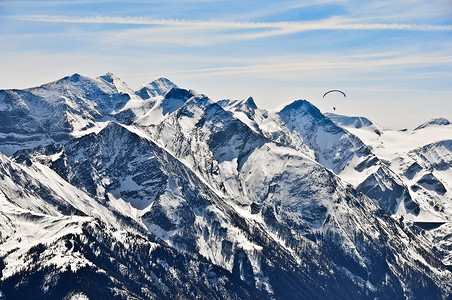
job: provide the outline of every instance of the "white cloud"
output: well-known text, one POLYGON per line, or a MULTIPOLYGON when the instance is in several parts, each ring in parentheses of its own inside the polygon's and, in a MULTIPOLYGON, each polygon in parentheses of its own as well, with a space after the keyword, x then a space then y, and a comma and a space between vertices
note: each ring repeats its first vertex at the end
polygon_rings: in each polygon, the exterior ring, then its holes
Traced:
POLYGON ((452 4, 449 0, 445 1, 441 0, 402 0, 394 1, 390 0, 370 1, 355 1, 345 1, 343 4, 347 9, 349 13, 349 17, 359 19, 366 20, 371 23, 374 20, 380 22, 399 20, 399 22, 416 22, 423 23, 428 20, 436 22, 441 22, 440 19, 451 21, 452 9, 452 4))
POLYGON ((427 31, 452 31, 452 25, 411 24, 387 23, 355 23, 353 19, 339 18, 331 18, 319 21, 295 22, 238 22, 216 21, 185 20, 181 19, 157 19, 141 17, 110 17, 106 16, 84 17, 45 15, 16 15, 9 18, 24 21, 64 23, 79 23, 102 24, 119 24, 142 25, 154 25, 178 27, 207 28, 212 29, 216 28, 221 29, 279 29, 279 33, 282 34, 313 30, 404 30, 427 31))

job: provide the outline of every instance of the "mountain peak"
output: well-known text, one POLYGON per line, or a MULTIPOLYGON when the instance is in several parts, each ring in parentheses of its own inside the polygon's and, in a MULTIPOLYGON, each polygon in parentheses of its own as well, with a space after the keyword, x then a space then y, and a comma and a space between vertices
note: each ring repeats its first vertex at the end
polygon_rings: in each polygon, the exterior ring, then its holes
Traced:
POLYGON ((161 77, 155 80, 148 84, 158 84, 163 85, 176 87, 176 86, 173 82, 168 79, 164 77, 161 77))
POLYGON ((450 121, 445 118, 434 118, 429 121, 422 124, 415 128, 414 131, 422 129, 428 127, 432 125, 440 125, 438 126, 450 125, 451 123, 450 121))
POLYGON ((250 97, 240 100, 235 100, 225 99, 217 101, 217 104, 224 108, 225 109, 230 110, 230 109, 247 112, 256 110, 257 109, 257 105, 255 104, 254 100, 250 95, 250 97))
POLYGON ((113 84, 115 80, 119 80, 120 79, 113 74, 114 73, 107 72, 107 73, 103 75, 98 77, 98 79, 101 79, 109 83, 113 84))
POLYGON ((139 96, 144 100, 148 99, 152 97, 161 96, 172 89, 173 88, 178 88, 176 87, 178 86, 168 79, 163 77, 161 77, 151 82, 144 85, 137 91, 135 93, 139 96))
POLYGON ((78 81, 79 80, 81 75, 77 73, 74 73, 74 74, 68 77, 68 79, 70 79, 74 81, 78 81))
MULTIPOLYGON (((197 95, 195 91, 182 89, 174 87, 160 95, 153 96, 150 92, 152 92, 152 90, 148 92, 145 87, 141 90, 142 94, 137 91, 137 95, 141 97, 144 100, 148 99, 152 97, 157 97, 148 101, 142 101, 147 108, 144 113, 140 113, 140 116, 137 118, 136 123, 142 125, 146 125, 157 124, 167 115, 177 110, 181 107, 191 98, 196 95, 197 95)), ((160 89, 159 93, 162 91, 160 89)))
POLYGON ((241 101, 241 103, 242 103, 248 107, 252 109, 257 109, 257 105, 255 104, 254 100, 251 96, 241 101))
POLYGON ((66 76, 56 81, 48 83, 49 84, 44 84, 44 86, 50 84, 58 83, 64 81, 74 82, 78 82, 82 79, 86 77, 86 76, 76 73, 73 74, 69 76, 66 76))
POLYGON ((285 106, 283 109, 297 109, 302 107, 305 106, 309 107, 310 106, 314 107, 313 106, 309 101, 302 99, 298 99, 300 100, 296 100, 285 106))
POLYGON ((61 92, 61 90, 67 90, 68 88, 77 86, 83 89, 83 86, 90 85, 94 84, 96 80, 90 77, 78 73, 74 73, 74 74, 64 77, 55 81, 43 84, 40 86, 27 89, 28 91, 43 88, 53 90, 57 93, 61 92))
POLYGON ((306 100, 301 100, 301 99, 293 102, 284 107, 278 114, 282 114, 287 113, 291 111, 297 111, 299 112, 304 110, 305 114, 309 114, 316 119, 326 119, 326 117, 321 113, 319 109, 306 100))

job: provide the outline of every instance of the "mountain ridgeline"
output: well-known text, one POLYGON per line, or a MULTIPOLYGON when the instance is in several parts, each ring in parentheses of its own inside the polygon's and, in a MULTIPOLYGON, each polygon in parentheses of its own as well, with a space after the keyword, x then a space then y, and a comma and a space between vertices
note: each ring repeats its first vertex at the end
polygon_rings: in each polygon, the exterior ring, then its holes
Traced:
POLYGON ((452 146, 451 124, 445 119, 425 123, 412 132, 396 132, 401 135, 419 135, 430 130, 441 133, 439 138, 428 143, 414 146, 403 152, 389 151, 390 144, 380 142, 393 133, 363 118, 323 114, 306 100, 297 100, 277 113, 259 109, 253 99, 212 101, 205 95, 178 87, 168 79, 160 78, 134 91, 110 72, 95 79, 76 74, 38 87, 22 90, 0 90, 0 299, 218 299, 446 299, 452 297, 452 224, 452 146))

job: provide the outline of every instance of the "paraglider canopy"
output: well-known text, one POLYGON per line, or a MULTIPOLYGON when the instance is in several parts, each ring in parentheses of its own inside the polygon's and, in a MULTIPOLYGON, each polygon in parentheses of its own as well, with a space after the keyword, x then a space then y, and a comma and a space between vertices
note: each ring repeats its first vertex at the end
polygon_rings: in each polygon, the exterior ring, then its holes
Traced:
MULTIPOLYGON (((343 92, 339 90, 329 90, 331 91, 327 91, 323 96, 324 99, 326 95, 330 93, 336 92, 342 94, 345 98, 346 96, 347 95, 343 92)), ((333 110, 336 110, 336 108, 337 107, 333 106, 333 110)))
POLYGON ((343 92, 339 90, 331 90, 327 92, 323 95, 323 98, 328 94, 333 92, 337 92, 341 93, 345 98, 346 96, 347 95, 343 92))

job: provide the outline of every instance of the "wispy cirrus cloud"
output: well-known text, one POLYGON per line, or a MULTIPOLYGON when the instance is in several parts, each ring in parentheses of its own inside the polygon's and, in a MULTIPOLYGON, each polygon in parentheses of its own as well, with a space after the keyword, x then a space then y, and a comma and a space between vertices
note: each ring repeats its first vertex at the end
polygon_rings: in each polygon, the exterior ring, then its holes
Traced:
POLYGON ((87 17, 69 16, 47 15, 15 15, 8 18, 23 21, 40 22, 63 23, 107 24, 140 25, 155 25, 160 26, 183 27, 218 29, 272 29, 278 31, 272 31, 271 35, 294 33, 303 31, 322 30, 400 30, 423 31, 452 31, 452 25, 418 24, 378 23, 357 23, 352 19, 334 17, 318 21, 294 22, 239 22, 217 21, 190 20, 182 19, 157 19, 141 17, 119 17, 101 16, 87 17))
MULTIPOLYGON (((348 72, 352 71, 360 73, 365 72, 372 72, 376 70, 382 70, 388 67, 392 69, 398 66, 402 68, 407 67, 443 65, 448 65, 452 64, 452 56, 444 55, 440 56, 434 55, 412 55, 404 56, 399 53, 389 54, 377 54, 370 56, 364 56, 358 55, 338 57, 331 58, 331 57, 319 55, 311 55, 307 57, 284 57, 284 60, 278 62, 278 57, 268 58, 264 62, 239 66, 234 66, 211 68, 204 68, 181 70, 171 72, 174 74, 183 73, 196 74, 196 76, 227 75, 234 75, 252 73, 272 75, 273 74, 281 74, 299 71, 324 71, 343 70, 348 72), (276 63, 268 63, 268 61, 273 61, 276 63)), ((293 74, 288 75, 293 77, 293 74)))

